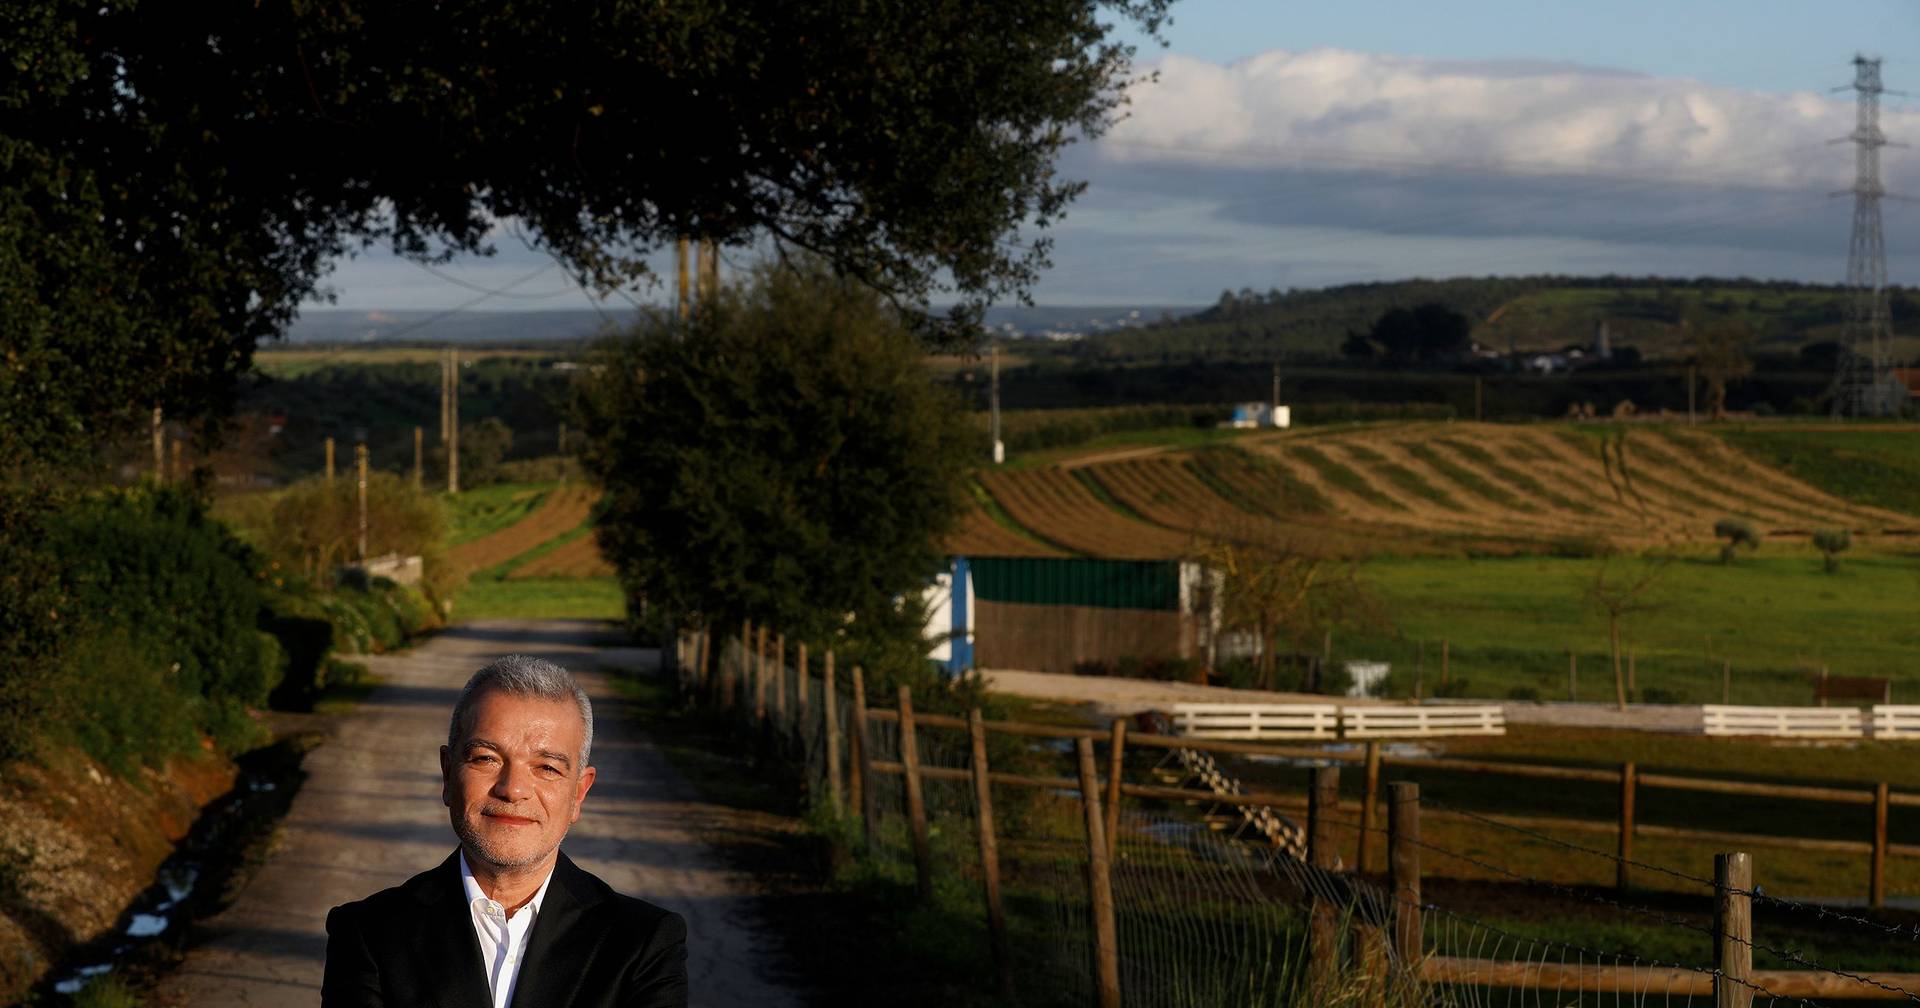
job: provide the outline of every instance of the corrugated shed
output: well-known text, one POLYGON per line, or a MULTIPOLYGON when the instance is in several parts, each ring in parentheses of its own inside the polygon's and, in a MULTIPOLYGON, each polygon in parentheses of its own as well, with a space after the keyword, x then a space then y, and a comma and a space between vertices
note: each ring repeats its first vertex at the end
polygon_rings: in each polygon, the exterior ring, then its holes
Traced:
POLYGON ((1103 608, 1178 611, 1180 596, 1180 565, 1178 561, 1139 561, 1084 558, 970 557, 976 598, 983 601, 1043 605, 1093 606, 1103 608))

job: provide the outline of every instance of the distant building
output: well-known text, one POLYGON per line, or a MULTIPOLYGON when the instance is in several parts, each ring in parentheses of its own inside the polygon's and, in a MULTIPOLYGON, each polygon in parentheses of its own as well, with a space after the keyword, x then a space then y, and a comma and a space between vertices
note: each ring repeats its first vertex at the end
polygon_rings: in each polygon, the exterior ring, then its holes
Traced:
POLYGON ((1255 428, 1271 428, 1286 429, 1290 427, 1290 405, 1275 405, 1264 402, 1248 402, 1234 405, 1230 419, 1221 423, 1221 427, 1246 429, 1255 428))

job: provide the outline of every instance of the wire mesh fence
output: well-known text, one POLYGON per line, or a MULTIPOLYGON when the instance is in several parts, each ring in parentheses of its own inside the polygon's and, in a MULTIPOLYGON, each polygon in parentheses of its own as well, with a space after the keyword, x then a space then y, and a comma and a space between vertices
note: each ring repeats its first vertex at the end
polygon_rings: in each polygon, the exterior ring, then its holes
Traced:
MULTIPOLYGON (((1754 937, 1753 906, 1809 919, 1812 928, 1855 925, 1862 933, 1920 944, 1920 931, 1767 896, 1749 878, 1697 876, 1642 864, 1598 848, 1563 851, 1677 877, 1697 893, 1691 909, 1643 905, 1610 890, 1539 879, 1505 868, 1494 855, 1449 833, 1450 847, 1419 839, 1417 785, 1395 791, 1385 820, 1323 795, 1302 822, 1297 809, 1245 792, 1212 761, 1179 751, 1122 750, 1117 730, 1096 774, 1092 730, 988 722, 914 710, 911 695, 871 696, 858 669, 830 669, 830 656, 793 653, 750 632, 741 639, 683 647, 684 688, 803 768, 813 800, 859 823, 858 871, 919 894, 951 928, 951 943, 973 946, 1002 1003, 1023 1005, 1236 1006, 1353 1005, 1787 1005, 1870 998, 1920 1000, 1920 976, 1827 966, 1805 948, 1754 937), (1446 905, 1421 888, 1421 870, 1458 862, 1514 884, 1512 905, 1486 899, 1446 905), (1348 857, 1366 836, 1389 851, 1385 871, 1362 873, 1348 857), (1570 904, 1582 908, 1577 927, 1550 916, 1570 904), (1547 917, 1528 909, 1545 894, 1547 917)), ((1554 836, 1486 817, 1484 826, 1511 841, 1574 847, 1554 836)))

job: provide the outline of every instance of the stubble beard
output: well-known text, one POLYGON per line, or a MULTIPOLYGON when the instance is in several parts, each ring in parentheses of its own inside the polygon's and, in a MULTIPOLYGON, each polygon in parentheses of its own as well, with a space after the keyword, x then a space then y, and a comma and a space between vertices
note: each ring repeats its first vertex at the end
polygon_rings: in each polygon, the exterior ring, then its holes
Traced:
POLYGON ((523 855, 512 855, 503 850, 490 838, 484 835, 468 820, 463 816, 455 818, 453 827, 463 847, 471 855, 497 868, 524 868, 538 865, 556 851, 560 845, 559 839, 548 847, 523 855))

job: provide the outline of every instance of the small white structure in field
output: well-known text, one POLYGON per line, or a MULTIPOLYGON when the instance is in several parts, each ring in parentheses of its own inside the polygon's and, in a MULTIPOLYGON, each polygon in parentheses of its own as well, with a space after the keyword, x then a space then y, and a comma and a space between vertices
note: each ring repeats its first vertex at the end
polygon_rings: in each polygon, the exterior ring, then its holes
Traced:
POLYGON ((1258 402, 1236 404, 1230 419, 1221 423, 1222 427, 1239 429, 1262 428, 1286 429, 1290 427, 1290 406, 1258 402))
POLYGON ((1372 698, 1376 687, 1380 686, 1388 676, 1391 666, 1389 662, 1365 661, 1345 661, 1343 665, 1351 683, 1344 695, 1354 698, 1372 698))

